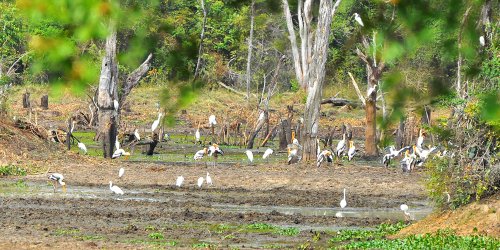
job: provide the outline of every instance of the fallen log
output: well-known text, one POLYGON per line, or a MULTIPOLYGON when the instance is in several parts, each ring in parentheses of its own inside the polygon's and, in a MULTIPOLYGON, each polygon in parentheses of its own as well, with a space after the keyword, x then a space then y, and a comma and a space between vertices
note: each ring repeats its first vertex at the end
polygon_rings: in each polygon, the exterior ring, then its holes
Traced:
POLYGON ((358 102, 356 102, 341 98, 337 98, 333 97, 332 98, 324 99, 321 102, 321 104, 332 104, 332 106, 344 106, 348 105, 353 107, 357 107, 361 104, 358 102))

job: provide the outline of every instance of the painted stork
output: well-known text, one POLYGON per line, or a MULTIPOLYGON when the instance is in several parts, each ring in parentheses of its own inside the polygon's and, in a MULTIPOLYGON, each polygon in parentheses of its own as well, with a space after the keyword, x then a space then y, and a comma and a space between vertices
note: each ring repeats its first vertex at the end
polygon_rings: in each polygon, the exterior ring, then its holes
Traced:
POLYGON ((54 192, 56 192, 57 184, 61 185, 63 192, 66 192, 66 183, 63 181, 64 177, 62 174, 58 173, 54 173, 49 176, 48 177, 49 181, 50 179, 54 189, 54 192))

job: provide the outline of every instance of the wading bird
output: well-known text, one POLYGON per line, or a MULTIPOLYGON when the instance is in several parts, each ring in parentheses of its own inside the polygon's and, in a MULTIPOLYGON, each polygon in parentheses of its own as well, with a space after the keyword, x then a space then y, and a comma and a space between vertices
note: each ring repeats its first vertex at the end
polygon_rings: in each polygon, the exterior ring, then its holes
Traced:
POLYGON ((177 187, 181 187, 182 184, 184 180, 184 177, 182 176, 178 176, 176 181, 176 185, 177 187))
POLYGON ((358 13, 354 13, 354 16, 357 23, 363 27, 364 27, 364 24, 361 18, 358 13))
POLYGON ((332 154, 334 154, 329 150, 324 150, 320 152, 317 157, 317 167, 320 167, 321 163, 326 160, 329 163, 333 162, 333 158, 332 154))
POLYGON ((245 152, 250 163, 253 163, 253 159, 254 159, 252 151, 248 150, 245 151, 245 152))
POLYGON ((198 127, 195 133, 195 144, 201 143, 201 136, 199 128, 200 125, 198 123, 198 127))
POLYGON ((201 188, 203 184, 204 180, 204 178, 203 177, 199 177, 197 183, 198 187, 201 188))
POLYGON ((485 46, 485 40, 484 36, 480 36, 479 39, 480 44, 481 46, 485 46))
POLYGON ((405 204, 402 204, 400 207, 400 208, 404 213, 405 214, 405 218, 406 220, 410 219, 410 213, 408 211, 409 207, 405 204))
POLYGON ((212 185, 212 179, 207 171, 206 177, 206 181, 207 185, 212 185))
POLYGON ((269 157, 272 153, 273 155, 273 150, 270 148, 268 148, 264 153, 262 158, 266 160, 268 162, 269 157))
POLYGON ((389 149, 391 151, 383 156, 382 163, 387 167, 389 166, 390 162, 393 158, 398 156, 399 155, 399 151, 395 150, 395 148, 394 146, 390 146, 389 149))
POLYGON ((213 156, 214 160, 214 166, 216 165, 216 161, 217 161, 219 153, 221 155, 225 154, 224 153, 219 147, 218 144, 213 143, 208 149, 208 156, 213 156))
POLYGON ((158 119, 154 121, 151 127, 152 134, 153 133, 155 133, 153 132, 157 129, 160 122, 160 121, 162 114, 163 113, 159 113, 158 115, 158 119))
POLYGON ((342 154, 344 151, 346 146, 346 142, 345 133, 344 133, 342 138, 343 139, 339 141, 336 148, 336 152, 335 152, 338 159, 340 159, 342 154))
POLYGON ((119 150, 121 148, 120 145, 119 139, 117 135, 116 137, 115 144, 116 150, 119 150))
POLYGON ((215 114, 214 116, 213 114, 209 116, 209 123, 210 127, 212 127, 216 125, 217 124, 215 114))
POLYGON ((347 204, 346 199, 346 190, 344 187, 343 194, 343 198, 340 203, 340 207, 343 208, 345 208, 347 204))
POLYGON ((411 171, 411 167, 413 163, 413 159, 409 153, 409 150, 406 150, 405 152, 405 156, 401 161, 401 167, 403 172, 409 172, 411 171))
POLYGON ((58 173, 54 173, 49 176, 48 177, 49 181, 50 179, 53 186, 54 190, 55 193, 57 186, 58 182, 60 184, 63 191, 64 192, 66 192, 66 184, 67 183, 63 182, 64 177, 62 174, 58 173))
POLYGON ((140 136, 138 132, 138 131, 137 127, 134 132, 134 135, 137 141, 140 141, 140 136))
POLYGON ((426 161, 430 154, 436 150, 438 148, 434 146, 429 149, 420 150, 419 151, 417 147, 417 153, 419 157, 416 164, 418 165, 416 166, 422 166, 425 161, 426 161))
POLYGON ((205 148, 196 152, 193 158, 194 158, 195 162, 200 161, 202 158, 203 160, 204 155, 208 154, 207 153, 207 148, 205 148))
POLYGON ((79 142, 78 143, 78 148, 84 152, 84 154, 87 154, 87 149, 85 145, 83 143, 79 142))
POLYGON ((422 149, 423 144, 425 136, 425 135, 422 129, 420 129, 419 132, 419 137, 417 139, 417 143, 416 145, 418 149, 422 149))
POLYGON ((120 148, 121 149, 116 150, 113 154, 111 158, 114 159, 115 159, 122 156, 126 156, 125 158, 127 159, 130 154, 131 153, 127 152, 124 150, 120 148))
POLYGON ((112 181, 109 181, 110 186, 110 190, 115 194, 123 195, 125 193, 122 190, 122 189, 115 185, 113 187, 112 181))
POLYGON ((119 174, 118 175, 120 179, 124 174, 125 170, 123 167, 119 169, 119 174))
POLYGON ((349 143, 348 158, 348 159, 350 162, 353 158, 356 152, 356 149, 354 145, 352 140, 350 140, 349 143))
POLYGON ((114 101, 113 99, 114 108, 117 112, 119 107, 119 102, 115 99, 114 101))
POLYGON ((287 162, 289 165, 292 164, 296 163, 300 161, 301 157, 297 155, 298 151, 297 149, 291 149, 289 146, 288 149, 288 157, 287 162))

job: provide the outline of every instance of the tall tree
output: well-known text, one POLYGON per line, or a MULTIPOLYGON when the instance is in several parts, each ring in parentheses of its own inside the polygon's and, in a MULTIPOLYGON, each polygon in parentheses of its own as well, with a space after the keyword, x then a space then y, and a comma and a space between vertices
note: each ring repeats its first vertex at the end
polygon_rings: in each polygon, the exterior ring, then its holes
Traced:
POLYGON ((320 104, 325 74, 325 66, 327 58, 328 41, 330 33, 330 29, 333 16, 341 0, 337 0, 334 5, 333 0, 320 0, 319 7, 319 14, 317 24, 313 25, 313 0, 298 1, 298 18, 301 53, 299 53, 295 32, 289 5, 287 0, 282 0, 291 46, 296 76, 297 80, 302 88, 308 92, 304 113, 304 129, 301 133, 301 142, 303 146, 303 160, 312 160, 316 158, 317 150, 316 140, 319 124, 319 116, 320 104))
POLYGON ((250 34, 248 40, 248 53, 247 58, 246 79, 246 96, 248 100, 250 99, 250 95, 251 75, 251 65, 252 51, 252 47, 254 28, 254 12, 255 0, 252 0, 250 10, 250 34))

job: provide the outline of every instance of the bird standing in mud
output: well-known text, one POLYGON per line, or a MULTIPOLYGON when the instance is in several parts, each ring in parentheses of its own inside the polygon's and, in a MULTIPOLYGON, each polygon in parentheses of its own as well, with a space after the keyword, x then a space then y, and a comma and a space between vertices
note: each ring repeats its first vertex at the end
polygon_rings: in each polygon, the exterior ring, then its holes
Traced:
POLYGON ((245 151, 245 152, 250 163, 253 163, 253 159, 254 159, 252 151, 248 150, 245 151))
POLYGON ((340 159, 342 155, 343 151, 344 152, 346 145, 346 141, 345 134, 344 132, 342 140, 339 141, 336 148, 336 152, 335 152, 338 159, 340 159))
POLYGON ((206 177, 206 181, 207 185, 212 185, 212 179, 207 171, 206 177))
POLYGON ((118 177, 121 178, 124 174, 125 170, 123 167, 119 169, 119 172, 118 177))
POLYGON ((215 166, 216 164, 217 158, 218 160, 218 155, 224 155, 224 152, 219 148, 218 144, 213 143, 210 147, 209 147, 207 152, 208 156, 212 156, 214 159, 213 165, 215 166))
POLYGON ((350 141, 349 142, 348 158, 349 162, 350 161, 352 160, 356 152, 356 149, 354 145, 352 140, 350 141))
POLYGON ((111 158, 114 159, 115 159, 122 156, 126 156, 126 159, 129 155, 130 157, 130 153, 120 148, 121 149, 116 150, 113 154, 111 158))
POLYGON ((269 157, 272 153, 273 155, 273 150, 270 148, 268 148, 264 153, 262 158, 266 160, 268 162, 269 157))
POLYGON ((184 180, 184 177, 182 176, 178 176, 176 181, 176 185, 177 187, 181 187, 182 184, 184 180))
POLYGON ((78 142, 78 144, 77 144, 79 149, 83 151, 85 155, 86 153, 87 155, 87 149, 85 145, 86 144, 80 143, 82 142, 78 142))
POLYGON ((288 157, 287 162, 289 165, 292 164, 299 162, 301 158, 298 155, 298 150, 294 148, 295 149, 291 149, 290 147, 287 148, 288 152, 288 157))
POLYGON ((194 157, 193 157, 195 161, 199 161, 199 160, 203 159, 203 158, 207 153, 207 148, 203 148, 205 149, 200 150, 195 153, 194 157))
POLYGON ((402 204, 400 207, 400 209, 404 212, 405 216, 405 219, 408 220, 410 219, 410 213, 408 211, 409 207, 405 204, 402 204))
POLYGON ((346 190, 344 187, 343 194, 343 198, 340 203, 340 207, 343 208, 345 208, 347 204, 346 199, 346 190))
POLYGON ((199 128, 200 125, 198 123, 198 127, 195 133, 195 144, 196 144, 200 143, 201 145, 201 136, 199 128))
POLYGON ((329 150, 323 150, 318 154, 317 161, 317 167, 320 167, 321 163, 326 160, 328 163, 332 163, 333 161, 333 153, 329 150))
POLYGON ((201 188, 203 184, 204 180, 204 178, 203 177, 199 177, 197 183, 198 187, 201 188))
POLYGON ((151 131, 154 135, 154 132, 157 128, 160 122, 160 121, 162 114, 163 113, 159 113, 158 115, 158 119, 154 121, 151 127, 151 131))
POLYGON ((114 194, 124 195, 123 194, 125 193, 122 190, 122 189, 115 185, 113 187, 112 181, 109 181, 110 189, 114 194))
POLYGON ((49 180, 51 180, 54 190, 55 193, 57 186, 58 182, 60 184, 63 191, 64 192, 66 192, 66 184, 67 183, 63 182, 64 176, 62 174, 58 173, 54 173, 49 176, 48 177, 49 180))

